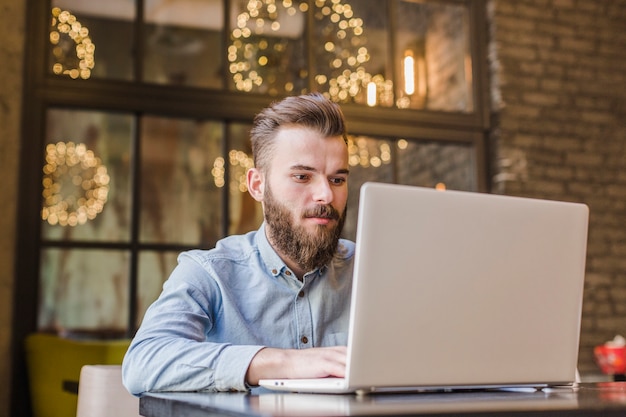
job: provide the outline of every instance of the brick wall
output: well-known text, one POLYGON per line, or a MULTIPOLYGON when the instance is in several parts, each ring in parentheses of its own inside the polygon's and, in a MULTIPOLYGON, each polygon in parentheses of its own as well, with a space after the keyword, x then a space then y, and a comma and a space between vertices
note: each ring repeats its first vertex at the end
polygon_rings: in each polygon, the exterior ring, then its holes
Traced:
POLYGON ((583 202, 590 206, 590 216, 587 268, 580 355, 580 369, 583 374, 599 372, 593 361, 592 347, 619 334, 626 336, 626 0, 490 0, 488 6, 490 29, 489 57, 491 70, 494 127, 491 141, 497 156, 493 162, 493 190, 505 194, 583 202))

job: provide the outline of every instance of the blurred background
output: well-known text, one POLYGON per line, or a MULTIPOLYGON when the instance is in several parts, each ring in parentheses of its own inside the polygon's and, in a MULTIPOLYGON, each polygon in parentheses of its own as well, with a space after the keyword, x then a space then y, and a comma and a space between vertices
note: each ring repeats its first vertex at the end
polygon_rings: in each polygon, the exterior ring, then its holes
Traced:
MULTIPOLYGON (((593 355, 594 347, 626 331, 626 171, 626 62, 622 57, 626 42, 626 0, 539 0, 187 0, 0 0, 0 8, 12 23, 0 27, 0 110, 0 174, 6 195, 0 210, 0 387, 0 415, 34 416, 28 364, 27 336, 44 333, 61 339, 118 343, 131 337, 175 264, 178 252, 191 248, 211 248, 221 236, 255 230, 261 222, 260 206, 247 195, 244 174, 252 164, 248 136, 251 120, 262 107, 284 96, 318 91, 342 105, 348 124, 351 173, 348 221, 343 235, 354 240, 359 187, 366 180, 580 202, 588 203, 591 214, 579 366, 583 379, 605 378, 593 355)), ((54 388, 71 403, 76 398, 70 389, 54 388)))

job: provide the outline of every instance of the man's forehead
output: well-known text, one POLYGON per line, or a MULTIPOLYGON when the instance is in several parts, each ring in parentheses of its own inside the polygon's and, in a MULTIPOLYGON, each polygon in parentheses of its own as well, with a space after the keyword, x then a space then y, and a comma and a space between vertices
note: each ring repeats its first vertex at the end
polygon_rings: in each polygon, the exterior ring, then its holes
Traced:
POLYGON ((324 137, 317 129, 303 125, 293 124, 287 124, 280 127, 276 132, 276 137, 281 137, 288 138, 298 136, 309 136, 324 137))
POLYGON ((330 152, 324 151, 318 152, 305 150, 301 152, 290 152, 284 149, 285 153, 276 154, 273 165, 280 165, 283 169, 291 171, 299 171, 318 172, 328 174, 348 174, 348 159, 347 152, 335 151, 330 152))

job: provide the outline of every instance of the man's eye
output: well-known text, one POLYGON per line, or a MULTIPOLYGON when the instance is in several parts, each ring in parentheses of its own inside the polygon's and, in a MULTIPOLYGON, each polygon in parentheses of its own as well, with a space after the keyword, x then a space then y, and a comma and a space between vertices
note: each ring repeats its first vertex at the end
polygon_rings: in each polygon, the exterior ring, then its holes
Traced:
POLYGON ((310 177, 306 174, 293 174, 293 178, 299 181, 305 181, 310 177))
POLYGON ((340 178, 331 178, 330 181, 332 184, 337 185, 341 185, 346 182, 346 179, 342 177, 338 177, 340 178))

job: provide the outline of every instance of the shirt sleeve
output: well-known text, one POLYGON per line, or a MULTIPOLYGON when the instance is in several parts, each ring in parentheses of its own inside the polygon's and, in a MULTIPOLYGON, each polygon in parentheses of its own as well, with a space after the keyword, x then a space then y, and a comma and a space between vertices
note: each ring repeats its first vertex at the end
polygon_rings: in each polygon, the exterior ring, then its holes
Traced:
POLYGON ((245 376, 251 360, 263 346, 237 345, 207 341, 207 335, 215 322, 214 316, 221 302, 219 287, 212 278, 209 272, 196 262, 182 260, 164 285, 162 294, 147 310, 142 323, 125 356, 122 364, 123 382, 125 386, 132 394, 137 395, 150 391, 214 391, 247 390, 245 376))

